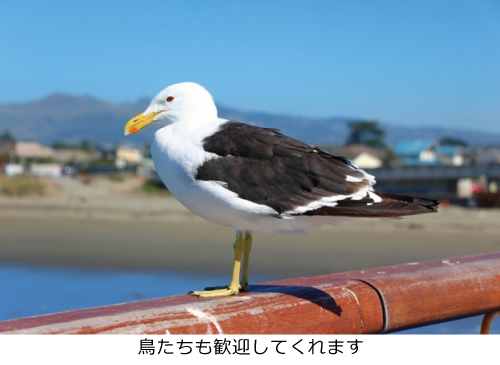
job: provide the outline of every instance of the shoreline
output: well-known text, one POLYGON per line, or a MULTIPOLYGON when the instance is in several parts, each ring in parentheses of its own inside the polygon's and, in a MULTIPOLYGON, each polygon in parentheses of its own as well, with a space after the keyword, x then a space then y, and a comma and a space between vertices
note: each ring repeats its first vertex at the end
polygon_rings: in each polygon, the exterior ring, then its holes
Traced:
MULTIPOLYGON (((188 215, 148 218, 127 217, 71 216, 33 212, 27 214, 19 211, 7 213, 3 210, 0 216, 0 264, 31 264, 64 267, 140 270, 160 270, 186 272, 207 272, 229 276, 233 257, 234 230, 229 227, 222 227, 188 215)), ((491 252, 500 250, 500 238, 498 230, 490 227, 444 226, 440 229, 434 229, 432 225, 419 222, 349 222, 337 227, 327 226, 312 230, 304 235, 255 235, 250 272, 282 278, 318 275, 337 272, 491 252)))
MULTIPOLYGON (((231 227, 218 226, 193 215, 171 196, 155 196, 137 192, 138 182, 134 180, 122 185, 103 180, 88 187, 73 179, 60 179, 55 182, 62 186, 58 195, 44 198, 12 198, 0 197, 0 264, 35 265, 58 267, 142 270, 157 270, 174 272, 207 273, 229 276, 232 268, 234 231, 231 227)), ((278 279, 331 273, 493 252, 500 250, 500 209, 469 209, 454 207, 442 207, 441 212, 409 217, 403 220, 362 219, 352 222, 344 222, 337 227, 325 226, 308 231, 306 235, 255 235, 249 275, 272 276, 278 279)))

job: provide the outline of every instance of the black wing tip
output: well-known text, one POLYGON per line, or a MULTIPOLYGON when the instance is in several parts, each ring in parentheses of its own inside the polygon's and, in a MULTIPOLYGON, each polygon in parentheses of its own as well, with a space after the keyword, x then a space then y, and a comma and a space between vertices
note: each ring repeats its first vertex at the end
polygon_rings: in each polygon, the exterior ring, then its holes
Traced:
POLYGON ((383 199, 385 198, 419 205, 420 206, 426 208, 431 212, 438 212, 438 207, 440 203, 438 200, 431 199, 406 195, 391 194, 378 192, 374 192, 378 195, 383 199))
POLYGON ((419 205, 425 207, 429 209, 433 212, 437 212, 438 211, 438 207, 440 203, 438 200, 429 199, 416 197, 413 202, 419 205))

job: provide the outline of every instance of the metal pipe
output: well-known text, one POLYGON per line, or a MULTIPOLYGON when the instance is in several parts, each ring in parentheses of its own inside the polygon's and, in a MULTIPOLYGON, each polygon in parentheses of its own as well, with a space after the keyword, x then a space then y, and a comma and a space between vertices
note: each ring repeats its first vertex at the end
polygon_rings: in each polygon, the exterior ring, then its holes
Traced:
POLYGON ((187 295, 167 297, 0 322, 0 333, 83 333, 186 334, 349 334, 389 332, 500 310, 500 253, 489 254, 392 266, 380 268, 272 282, 250 286, 250 292, 224 298, 198 298, 187 295))
POLYGON ((480 334, 489 334, 491 323, 493 320, 495 315, 498 314, 500 315, 500 312, 490 312, 492 313, 487 313, 483 318, 482 324, 481 325, 480 334))

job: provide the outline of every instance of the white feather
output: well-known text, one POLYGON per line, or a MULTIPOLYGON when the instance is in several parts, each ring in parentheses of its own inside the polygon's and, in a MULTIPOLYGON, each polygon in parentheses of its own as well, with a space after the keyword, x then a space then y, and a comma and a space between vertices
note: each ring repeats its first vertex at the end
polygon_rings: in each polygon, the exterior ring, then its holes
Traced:
POLYGON ((346 177, 346 181, 351 182, 362 182, 363 180, 363 179, 355 177, 348 175, 346 177))

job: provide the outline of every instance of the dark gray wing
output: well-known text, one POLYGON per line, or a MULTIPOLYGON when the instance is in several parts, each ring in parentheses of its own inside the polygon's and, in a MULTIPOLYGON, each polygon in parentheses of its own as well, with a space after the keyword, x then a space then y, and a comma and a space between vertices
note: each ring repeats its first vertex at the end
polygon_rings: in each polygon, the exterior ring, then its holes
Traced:
MULTIPOLYGON (((235 122, 227 122, 214 134, 204 139, 203 144, 205 151, 217 154, 219 158, 211 159, 199 166, 195 178, 200 180, 225 182, 228 189, 234 192, 244 199, 271 207, 280 213, 292 211, 299 207, 305 206, 324 197, 351 195, 370 185, 367 174, 353 166, 347 158, 334 156, 297 140, 285 136, 274 129, 257 127, 235 122), (359 182, 348 181, 348 176, 353 180, 359 180, 359 182)), ((363 200, 349 200, 339 201, 338 205, 346 204, 350 206, 365 206, 375 202, 367 195, 363 200)))
MULTIPOLYGON (((236 122, 226 122, 215 134, 204 139, 203 149, 220 157, 204 162, 197 170, 196 178, 200 180, 225 182, 228 189, 238 194, 240 198, 271 207, 279 213, 292 212, 297 208, 306 206, 324 197, 331 197, 351 195, 370 186, 369 176, 344 157, 331 155, 319 149, 283 135, 274 129, 256 127, 236 122)), ((339 199, 335 207, 323 207, 296 214, 309 216, 326 215, 361 217, 396 217, 437 211, 438 201, 412 197, 374 192, 382 199, 377 204, 368 194, 362 199, 339 199)))

